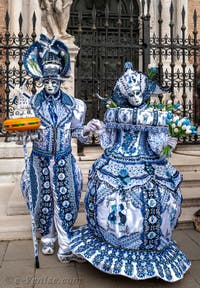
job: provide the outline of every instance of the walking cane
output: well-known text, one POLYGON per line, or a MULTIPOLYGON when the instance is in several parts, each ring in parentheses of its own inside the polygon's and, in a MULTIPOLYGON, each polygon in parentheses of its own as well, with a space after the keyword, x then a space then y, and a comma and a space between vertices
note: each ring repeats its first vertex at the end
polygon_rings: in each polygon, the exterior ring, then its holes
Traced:
POLYGON ((25 170, 27 179, 28 189, 28 201, 31 219, 32 235, 34 251, 35 265, 36 268, 39 268, 39 260, 38 245, 36 231, 36 225, 34 215, 34 210, 32 198, 32 194, 30 184, 30 171, 28 155, 27 146, 27 142, 28 132, 26 131, 24 131, 22 135, 23 141, 23 146, 25 165, 25 170))
POLYGON ((25 164, 25 169, 26 177, 28 188, 28 202, 30 213, 31 218, 32 234, 33 244, 34 248, 35 266, 37 268, 39 268, 38 244, 37 240, 36 231, 36 225, 34 215, 34 210, 32 196, 30 182, 30 175, 29 160, 28 156, 27 145, 28 131, 38 129, 40 125, 40 121, 39 119, 35 117, 30 117, 32 118, 22 118, 8 119, 3 122, 3 125, 6 131, 20 131, 21 133, 22 138, 23 142, 23 148, 25 164))

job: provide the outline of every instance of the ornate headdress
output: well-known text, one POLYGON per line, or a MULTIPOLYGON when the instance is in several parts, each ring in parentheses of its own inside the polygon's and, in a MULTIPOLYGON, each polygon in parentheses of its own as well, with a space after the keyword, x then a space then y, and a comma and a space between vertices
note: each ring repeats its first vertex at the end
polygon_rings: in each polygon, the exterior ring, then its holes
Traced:
POLYGON ((130 106, 129 101, 128 103, 127 97, 131 96, 132 93, 138 91, 139 94, 140 92, 140 97, 142 97, 144 102, 149 99, 152 94, 159 94, 168 92, 168 89, 163 88, 158 85, 157 85, 155 81, 149 79, 147 75, 132 69, 133 67, 131 62, 126 62, 124 66, 125 71, 123 75, 118 79, 115 86, 113 90, 112 99, 118 106, 130 106), (131 83, 131 85, 129 85, 129 80, 131 83))
POLYGON ((40 35, 40 40, 33 43, 27 50, 24 55, 23 63, 26 70, 33 78, 38 79, 54 78, 60 80, 64 80, 70 76, 70 57, 67 46, 62 42, 58 40, 54 37, 50 39, 43 34, 40 35))

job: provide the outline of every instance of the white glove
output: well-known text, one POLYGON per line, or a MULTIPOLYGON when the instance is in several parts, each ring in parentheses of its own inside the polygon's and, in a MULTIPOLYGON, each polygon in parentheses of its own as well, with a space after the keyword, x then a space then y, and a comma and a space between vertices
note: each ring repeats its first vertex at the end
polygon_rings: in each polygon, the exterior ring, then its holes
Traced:
POLYGON ((167 141, 167 145, 171 146, 173 150, 174 148, 175 150, 176 144, 177 146, 178 139, 174 137, 169 136, 168 140, 167 141))
POLYGON ((88 125, 85 125, 83 129, 83 133, 84 135, 88 135, 90 131, 91 132, 94 132, 99 135, 99 132, 102 130, 104 125, 103 122, 102 122, 97 119, 93 119, 91 120, 86 124, 88 125))

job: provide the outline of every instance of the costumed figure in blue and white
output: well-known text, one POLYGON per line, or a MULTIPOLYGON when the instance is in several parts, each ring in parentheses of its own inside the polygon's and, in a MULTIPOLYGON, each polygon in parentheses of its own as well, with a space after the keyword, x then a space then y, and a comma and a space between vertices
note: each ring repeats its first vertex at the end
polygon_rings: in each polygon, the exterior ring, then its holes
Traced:
POLYGON ((148 108, 146 102, 152 94, 158 94, 166 92, 143 73, 132 70, 132 64, 128 61, 125 65, 125 72, 117 81, 111 98, 118 107, 108 109, 105 114, 104 123, 99 131, 101 145, 105 150, 101 157, 97 159, 90 170, 85 200, 85 206, 88 224, 77 229, 71 240, 70 247, 73 252, 81 255, 94 266, 102 271, 111 274, 122 275, 133 279, 142 280, 155 277, 171 282, 181 279, 190 266, 190 262, 172 239, 172 232, 176 225, 180 214, 182 197, 180 191, 181 175, 162 155, 161 151, 164 146, 169 145, 173 148, 177 145, 177 140, 169 136, 166 122, 167 112, 157 110, 153 108, 148 108))
MULTIPOLYGON (((97 129, 95 121, 91 120, 87 125, 83 126, 86 110, 84 102, 66 94, 60 88, 62 81, 65 81, 70 72, 70 58, 68 49, 64 43, 54 38, 48 39, 45 35, 41 35, 40 40, 31 45, 27 50, 24 56, 24 65, 27 71, 33 78, 38 79, 43 82, 44 88, 38 93, 32 96, 30 101, 31 107, 36 117, 40 119, 41 125, 32 138, 33 140, 32 151, 29 160, 30 182, 35 220, 39 231, 41 235, 42 254, 53 254, 55 241, 58 239, 59 250, 57 254, 60 261, 65 263, 74 260, 79 260, 70 251, 68 245, 70 232, 74 224, 78 214, 80 194, 82 187, 82 176, 80 171, 72 154, 71 142, 71 138, 75 137, 84 143, 88 143, 89 139, 89 132, 97 129)), ((25 174, 22 178, 22 190, 25 197, 28 192, 25 174)))

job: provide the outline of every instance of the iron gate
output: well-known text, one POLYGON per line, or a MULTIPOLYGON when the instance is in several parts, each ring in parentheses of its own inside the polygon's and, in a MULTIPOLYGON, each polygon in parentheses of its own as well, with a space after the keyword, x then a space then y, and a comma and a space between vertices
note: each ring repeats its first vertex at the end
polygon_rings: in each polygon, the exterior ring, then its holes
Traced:
POLYGON ((22 30, 23 19, 21 13, 19 16, 19 31, 18 35, 11 35, 9 29, 10 19, 8 11, 5 16, 5 33, 0 33, 0 136, 4 136, 7 141, 7 134, 3 129, 2 124, 3 120, 9 118, 9 114, 13 112, 13 107, 12 100, 10 96, 10 87, 9 83, 14 85, 21 86, 26 76, 27 81, 27 85, 34 94, 36 91, 36 84, 35 80, 29 77, 26 72, 23 66, 23 55, 27 48, 35 41, 36 37, 35 26, 36 28, 36 16, 33 12, 32 23, 32 31, 31 35, 23 35, 22 30))
MULTIPOLYGON (((200 89, 199 64, 198 59, 200 55, 200 39, 197 38, 197 14, 194 10, 193 19, 193 30, 191 36, 186 35, 185 16, 184 6, 181 12, 182 23, 179 36, 175 36, 174 19, 174 9, 173 2, 171 3, 169 24, 170 28, 169 35, 163 35, 162 1, 158 0, 158 31, 157 35, 151 35, 150 24, 151 17, 150 12, 151 0, 141 1, 141 10, 138 6, 138 1, 130 0, 118 0, 114 1, 104 0, 86 0, 82 1, 78 0, 74 0, 71 12, 70 21, 68 27, 68 32, 75 36, 75 40, 80 49, 77 61, 75 80, 76 97, 84 100, 88 107, 87 121, 94 117, 102 119, 104 108, 95 96, 97 92, 103 97, 110 95, 115 81, 122 72, 124 62, 128 60, 133 62, 134 68, 143 70, 146 73, 149 62, 154 61, 158 69, 157 79, 161 85, 167 85, 172 87, 172 91, 170 96, 173 101, 179 101, 182 105, 182 115, 187 116, 194 121, 195 125, 198 125, 200 121, 200 89), (168 68, 165 63, 166 57, 168 60, 168 68)), ((23 53, 30 44, 35 41, 36 37, 35 30, 36 18, 33 14, 33 31, 31 35, 23 35, 22 30, 22 16, 19 17, 19 31, 18 35, 11 35, 9 31, 9 17, 8 12, 5 18, 6 28, 5 33, 0 33, 0 117, 2 121, 9 116, 9 111, 12 107, 10 100, 10 95, 9 82, 15 85, 21 84, 24 77, 27 76, 23 66, 22 59, 23 53)), ((184 144, 192 143, 199 144, 199 140, 197 136, 183 139, 184 144)), ((29 76, 27 84, 31 89, 33 93, 36 91, 36 84, 29 76)), ((158 99, 162 100, 164 96, 160 95, 158 99)), ((5 135, 1 128, 1 136, 5 135)))
POLYGON ((102 119, 104 113, 104 109, 95 95, 97 92, 103 97, 107 97, 110 95, 115 82, 123 70, 123 65, 126 60, 133 61, 135 67, 138 68, 139 20, 138 22, 139 8, 133 1, 103 1, 75 1, 71 9, 71 14, 68 29, 69 33, 75 36, 76 44, 81 48, 78 56, 76 70, 76 96, 82 99, 86 103, 88 108, 87 119, 98 118, 102 119))

